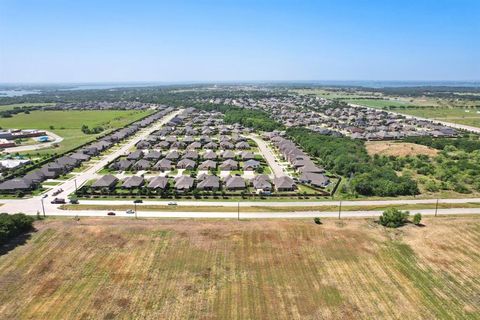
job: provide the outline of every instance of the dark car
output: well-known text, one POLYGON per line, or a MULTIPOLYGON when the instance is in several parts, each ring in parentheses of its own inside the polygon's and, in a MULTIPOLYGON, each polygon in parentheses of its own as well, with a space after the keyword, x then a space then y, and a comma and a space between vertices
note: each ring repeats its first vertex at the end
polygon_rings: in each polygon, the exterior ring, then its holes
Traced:
POLYGON ((110 216, 114 216, 117 214, 114 212, 108 212, 107 215, 110 216))
POLYGON ((66 203, 65 199, 61 198, 56 198, 52 201, 50 202, 53 204, 64 204, 66 203))

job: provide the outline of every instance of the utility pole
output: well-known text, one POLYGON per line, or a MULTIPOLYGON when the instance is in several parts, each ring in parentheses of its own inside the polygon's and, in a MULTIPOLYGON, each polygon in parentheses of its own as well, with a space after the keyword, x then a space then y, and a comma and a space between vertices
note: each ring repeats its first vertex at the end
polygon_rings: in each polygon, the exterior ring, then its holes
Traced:
POLYGON ((340 199, 339 206, 338 218, 341 219, 341 212, 342 202, 340 199))
POLYGON ((437 198, 436 202, 435 213, 435 218, 437 215, 438 209, 439 199, 437 198))
POLYGON ((45 199, 41 198, 41 201, 43 214, 44 218, 46 215, 45 214, 45 210, 43 200, 45 199))
POLYGON ((134 205, 135 219, 137 219, 137 211, 136 204, 136 200, 134 200, 134 205))
POLYGON ((237 207, 237 218, 239 222, 240 220, 240 202, 238 202, 237 207))

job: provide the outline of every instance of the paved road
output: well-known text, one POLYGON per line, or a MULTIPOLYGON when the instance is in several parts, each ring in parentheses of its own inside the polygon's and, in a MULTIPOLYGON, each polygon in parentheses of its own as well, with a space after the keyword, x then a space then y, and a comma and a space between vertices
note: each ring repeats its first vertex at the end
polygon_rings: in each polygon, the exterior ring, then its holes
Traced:
POLYGON ((59 142, 63 141, 63 137, 59 136, 52 132, 46 131, 46 135, 48 135, 52 140, 48 142, 35 144, 33 145, 28 145, 9 148, 7 148, 2 152, 9 153, 14 153, 28 151, 32 151, 46 148, 51 147, 56 143, 61 143, 59 142))
POLYGON ((425 118, 406 114, 398 112, 394 112, 389 110, 375 108, 363 105, 349 103, 350 106, 355 107, 363 107, 378 111, 379 110, 385 111, 392 114, 401 115, 407 117, 405 118, 414 119, 428 121, 432 121, 447 126, 454 128, 463 130, 475 133, 480 134, 480 128, 471 126, 453 123, 440 120, 438 120, 431 118, 425 118))
POLYGON ((276 158, 273 152, 266 142, 261 138, 257 135, 249 135, 248 137, 252 139, 258 146, 266 161, 270 167, 274 176, 274 177, 278 177, 285 176, 287 175, 282 166, 277 162, 276 163, 276 158))
MULTIPOLYGON (((338 218, 338 211, 331 211, 321 212, 317 211, 287 212, 242 212, 240 206, 240 219, 295 219, 319 217, 325 217, 338 218)), ((164 218, 202 218, 225 219, 238 219, 238 212, 179 212, 143 211, 139 210, 136 215, 139 217, 164 218)), ((50 216, 92 216, 113 218, 118 217, 134 217, 134 214, 127 214, 122 211, 115 211, 116 217, 107 216, 106 210, 87 210, 75 211, 55 209, 46 213, 50 216)), ((438 209, 438 215, 467 215, 480 214, 480 208, 454 208, 450 209, 438 209)), ((383 211, 345 211, 341 213, 341 217, 345 218, 350 217, 374 217, 382 215, 383 211)), ((411 213, 420 213, 423 215, 435 215, 435 209, 416 210, 411 213)))

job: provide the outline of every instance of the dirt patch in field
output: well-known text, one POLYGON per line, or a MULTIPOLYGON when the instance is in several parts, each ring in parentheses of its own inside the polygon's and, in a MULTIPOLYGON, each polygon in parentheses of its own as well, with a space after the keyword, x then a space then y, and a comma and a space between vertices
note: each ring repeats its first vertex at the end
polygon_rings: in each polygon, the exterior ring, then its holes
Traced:
POLYGON ((437 155, 439 151, 435 149, 425 146, 417 144, 411 143, 402 142, 382 141, 367 141, 366 146, 367 152, 371 155, 375 155, 375 154, 387 156, 391 156, 402 157, 420 155, 426 155, 430 157, 433 157, 437 155))

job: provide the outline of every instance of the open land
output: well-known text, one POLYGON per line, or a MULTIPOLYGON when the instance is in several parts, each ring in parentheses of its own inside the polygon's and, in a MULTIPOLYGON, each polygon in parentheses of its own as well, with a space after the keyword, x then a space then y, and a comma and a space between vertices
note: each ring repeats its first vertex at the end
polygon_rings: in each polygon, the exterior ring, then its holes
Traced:
POLYGON ((444 319, 479 318, 480 262, 477 247, 480 236, 480 221, 478 217, 424 218, 425 228, 408 225, 398 230, 387 230, 368 219, 327 220, 320 226, 310 221, 220 221, 104 219, 82 218, 79 222, 69 219, 49 219, 35 223, 37 231, 22 245, 0 257, 0 314, 7 319, 47 318, 52 319, 129 319, 135 317, 146 319, 168 318, 173 319, 197 318, 220 319, 245 318, 312 319, 325 318, 363 319, 382 318, 440 318, 444 319))
POLYGON ((150 111, 127 111, 121 110, 109 111, 98 110, 96 111, 33 111, 29 114, 18 114, 11 118, 6 118, 0 119, 0 126, 4 129, 10 128, 21 129, 42 129, 51 131, 64 138, 57 148, 49 148, 34 151, 35 154, 49 154, 54 152, 61 153, 76 147, 85 143, 96 139, 100 134, 84 134, 81 130, 82 125, 86 125, 90 127, 102 126, 108 131, 123 127, 129 123, 144 117, 150 113, 150 111))
POLYGON ((387 156, 391 156, 400 157, 421 155, 434 156, 438 154, 438 150, 425 146, 417 144, 411 143, 402 142, 384 141, 369 141, 365 143, 368 154, 373 155, 377 154, 387 156))

